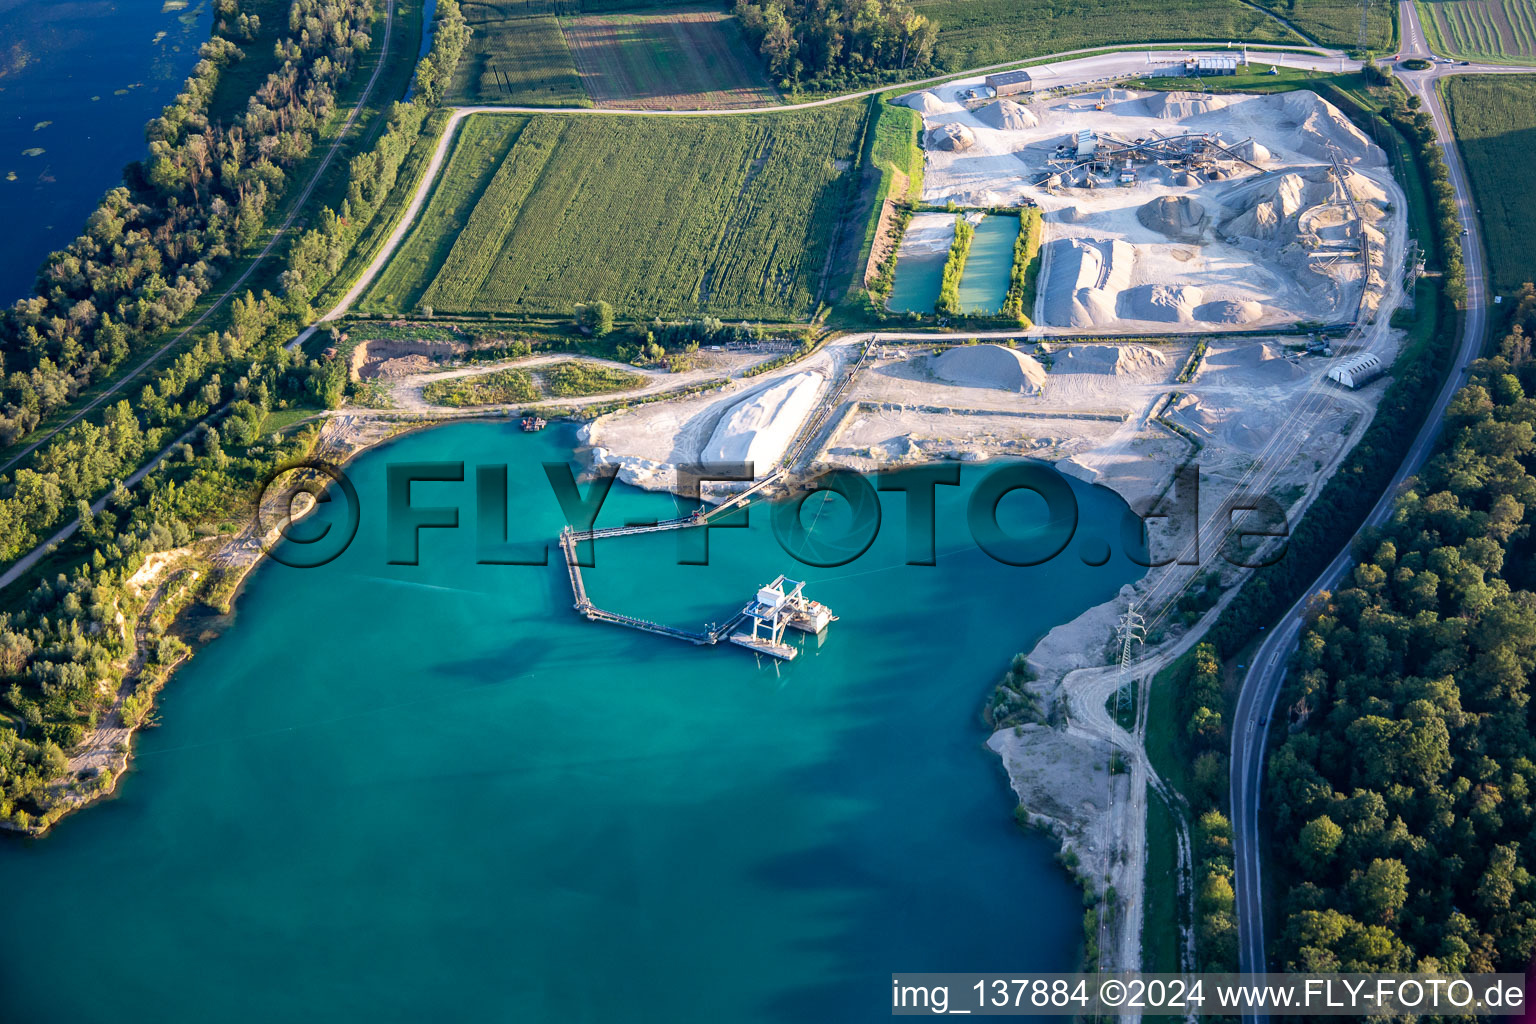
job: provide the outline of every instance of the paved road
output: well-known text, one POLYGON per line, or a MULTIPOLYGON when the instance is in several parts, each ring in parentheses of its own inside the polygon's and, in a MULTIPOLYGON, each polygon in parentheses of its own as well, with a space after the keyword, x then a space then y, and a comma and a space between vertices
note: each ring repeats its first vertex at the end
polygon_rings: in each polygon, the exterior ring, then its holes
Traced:
MULTIPOLYGON (((1288 658, 1298 645, 1304 607, 1314 593, 1334 588, 1351 566, 1348 538, 1340 538, 1343 549, 1275 626, 1253 657, 1242 686, 1233 723, 1231 794, 1235 845, 1240 971, 1260 972, 1266 969, 1259 826, 1265 748, 1288 658)), ((1487 324, 1484 259, 1475 204, 1448 121, 1434 88, 1437 80, 1450 74, 1527 73, 1535 69, 1496 65, 1455 65, 1436 62, 1430 70, 1419 72, 1397 69, 1403 82, 1430 114, 1445 156, 1456 198, 1458 217, 1465 230, 1463 243, 1468 299, 1454 363, 1424 423, 1389 486, 1366 518, 1365 527, 1378 526, 1388 518, 1404 480, 1421 468, 1437 440, 1444 415, 1467 370, 1480 353, 1487 324)), ((1403 44, 1400 58, 1434 59, 1425 42, 1413 1, 1401 0, 1399 9, 1403 44)))
POLYGON ((74 424, 132 381, 201 326, 242 288, 250 277, 265 261, 287 235, 288 230, 305 210, 309 199, 349 134, 374 88, 387 61, 396 4, 390 2, 386 8, 384 33, 380 49, 382 55, 362 92, 305 188, 296 198, 278 229, 234 282, 228 286, 210 306, 170 340, 147 356, 141 363, 123 375, 63 422, 37 435, 34 440, 0 466, 1 473, 30 454, 60 431, 74 424))

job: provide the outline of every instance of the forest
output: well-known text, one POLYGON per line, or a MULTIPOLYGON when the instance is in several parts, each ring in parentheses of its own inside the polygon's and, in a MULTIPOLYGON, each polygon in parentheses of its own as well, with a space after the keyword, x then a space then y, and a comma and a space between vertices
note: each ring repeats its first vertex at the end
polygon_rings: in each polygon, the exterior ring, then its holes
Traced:
POLYGON ((1270 760, 1266 806, 1273 810, 1279 855, 1289 876, 1279 957, 1283 969, 1310 971, 1524 971, 1536 950, 1536 883, 1529 872, 1536 854, 1536 740, 1532 736, 1529 679, 1536 666, 1536 602, 1531 523, 1536 494, 1536 367, 1530 343, 1536 327, 1536 290, 1527 284, 1496 356, 1478 362, 1448 411, 1441 449, 1405 491, 1389 524, 1363 535, 1356 545, 1357 566, 1337 590, 1314 599, 1281 707, 1289 734, 1270 760))
MULTIPOLYGON (((70 754, 126 685, 132 685, 122 711, 147 716, 155 679, 163 681, 172 644, 157 644, 143 673, 132 675, 134 624, 142 604, 125 583, 148 555, 217 534, 242 518, 256 486, 271 469, 309 450, 315 432, 274 429, 341 400, 347 369, 339 358, 312 359, 285 347, 307 315, 310 294, 335 273, 312 256, 364 227, 380 205, 433 108, 464 37, 454 0, 440 0, 432 59, 418 66, 415 101, 395 104, 388 126, 371 149, 352 160, 348 212, 361 209, 365 216, 322 215, 320 228, 295 240, 288 267, 304 274, 302 283, 285 274, 286 297, 248 294, 232 301, 223 330, 212 330, 151 376, 133 400, 110 405, 98 426, 85 419, 61 431, 0 485, 0 561, 10 561, 36 544, 45 528, 78 516, 82 530, 46 564, 63 568, 28 593, 10 594, 0 621, 0 820, 23 829, 44 828, 64 812, 57 800, 70 754), (132 491, 119 482, 168 444, 171 455, 132 491), (93 512, 90 499, 105 493, 105 508, 93 512)), ((39 282, 38 309, 57 308, 67 290, 45 284, 60 265, 76 266, 88 281, 131 279, 124 265, 70 262, 104 232, 120 241, 135 232, 110 225, 105 210, 143 219, 142 253, 155 254, 178 238, 172 227, 192 203, 205 200, 206 224, 231 207, 218 195, 219 181, 239 179, 230 161, 218 174, 183 160, 201 144, 187 140, 222 130, 201 114, 212 91, 201 64, 185 90, 148 129, 152 140, 180 139, 176 146, 161 146, 106 200, 68 252, 51 256, 39 282), (181 180, 168 194, 147 182, 181 180)), ((4 353, 9 368, 51 338, 56 356, 74 355, 70 373, 34 375, 41 380, 64 380, 55 404, 67 402, 77 387, 110 373, 144 331, 103 331, 104 315, 91 332, 84 317, 50 330, 45 340, 32 331, 33 349, 8 347, 4 353), (69 339, 110 337, 125 346, 108 360, 69 339)), ((296 0, 283 52, 302 55, 317 40, 325 42, 311 63, 325 79, 338 58, 366 44, 334 18, 343 6, 330 4, 314 19, 312 0, 296 0)), ((253 98, 250 109, 269 111, 297 83, 300 65, 288 59, 253 98)), ((237 125, 222 136, 239 140, 238 153, 261 151, 266 165, 290 135, 253 136, 237 125)), ((127 250, 121 244, 93 252, 110 262, 127 250)), ((223 570, 214 570, 203 594, 218 592, 223 570)), ((276 124, 296 125, 294 111, 285 106, 276 124)), ((64 365, 41 355, 37 366, 53 371, 64 365)), ((8 330, 19 322, 13 309, 3 316, 8 330)))
POLYGON ((251 98, 242 116, 227 124, 209 118, 208 111, 223 67, 245 56, 236 44, 221 36, 209 40, 182 92, 148 126, 149 156, 126 169, 125 184, 106 195, 80 235, 44 262, 33 293, 0 314, 0 358, 5 376, 0 395, 0 447, 13 444, 84 389, 111 376, 131 353, 190 311, 233 257, 258 238, 295 165, 310 153, 321 125, 335 108, 336 94, 369 46, 373 0, 295 0, 290 9, 289 34, 277 44, 281 63, 251 98))
POLYGON ((838 0, 769 0, 756 3, 738 0, 733 10, 748 38, 764 57, 770 77, 786 90, 814 84, 845 84, 878 79, 881 72, 921 70, 930 66, 939 26, 898 0, 869 0, 860 4, 838 0))

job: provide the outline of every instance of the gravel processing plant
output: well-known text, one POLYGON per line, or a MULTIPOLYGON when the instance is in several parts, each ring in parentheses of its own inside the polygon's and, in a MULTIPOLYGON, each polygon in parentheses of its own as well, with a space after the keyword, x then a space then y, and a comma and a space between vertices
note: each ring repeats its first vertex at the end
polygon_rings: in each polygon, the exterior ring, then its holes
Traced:
MULTIPOLYGON (((1326 101, 1309 91, 1262 95, 1218 95, 1187 91, 1153 92, 1115 88, 1071 95, 1022 93, 1012 98, 991 98, 979 79, 946 85, 902 98, 923 116, 926 159, 923 200, 930 204, 976 210, 1036 203, 1044 212, 1046 239, 1033 321, 1047 332, 1144 334, 1261 328, 1304 321, 1344 324, 1373 316, 1384 294, 1384 268, 1401 262, 1405 205, 1382 150, 1326 101)), ((901 257, 932 253, 947 222, 934 215, 915 220, 901 257)))

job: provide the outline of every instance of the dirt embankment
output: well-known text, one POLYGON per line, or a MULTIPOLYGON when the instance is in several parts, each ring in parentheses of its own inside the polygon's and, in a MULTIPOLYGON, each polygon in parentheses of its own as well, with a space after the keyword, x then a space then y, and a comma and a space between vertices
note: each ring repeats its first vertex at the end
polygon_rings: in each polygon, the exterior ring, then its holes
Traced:
POLYGON ((864 269, 863 280, 866 287, 873 283, 883 265, 895 251, 901 240, 898 232, 899 216, 897 204, 906 194, 909 184, 908 176, 899 171, 892 171, 891 191, 882 205, 870 254, 864 269))
POLYGON ((350 371, 353 380, 367 380, 400 376, 429 369, 433 361, 441 358, 461 355, 469 349, 468 343, 431 340, 374 339, 360 342, 351 350, 350 371))

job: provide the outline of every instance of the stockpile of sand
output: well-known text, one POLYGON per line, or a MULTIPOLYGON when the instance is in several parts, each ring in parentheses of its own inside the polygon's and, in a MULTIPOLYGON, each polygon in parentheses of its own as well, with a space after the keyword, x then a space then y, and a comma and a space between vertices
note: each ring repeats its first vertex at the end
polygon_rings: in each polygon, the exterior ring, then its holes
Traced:
POLYGON ((1208 219, 1204 206, 1188 196, 1162 196, 1143 205, 1137 211, 1137 218, 1145 226, 1176 240, 1196 242, 1201 236, 1208 219))
POLYGON ((950 123, 930 129, 925 135, 925 148, 932 150, 955 151, 963 151, 975 145, 976 139, 974 132, 965 125, 950 123))
POLYGON ((724 413, 701 453, 702 462, 752 462, 758 478, 767 474, 783 455, 797 430, 814 407, 825 383, 825 378, 817 372, 801 372, 777 382, 771 386, 741 399, 724 413))
POLYGON ((1283 384, 1305 376, 1306 370, 1289 358, 1283 349, 1269 342, 1254 342, 1235 345, 1231 347, 1208 350, 1200 377, 1213 382, 1243 386, 1283 384))
POLYGON ((1043 388, 1047 374, 1039 362, 1029 355, 1000 345, 984 344, 950 349, 932 361, 931 368, 935 375, 948 382, 972 386, 997 388, 1027 394, 1036 394, 1043 388))
POLYGON ((1294 172, 1264 181, 1261 186, 1243 196, 1244 210, 1224 223, 1223 229, 1226 234, 1286 244, 1295 239, 1297 232, 1296 222, 1300 213, 1317 202, 1325 200, 1331 191, 1325 184, 1310 182, 1299 173, 1294 172))
POLYGON ((932 114, 946 111, 949 106, 932 91, 924 91, 899 98, 896 103, 912 108, 923 114, 932 114))
POLYGON ((1001 130, 1021 130, 1036 127, 1039 123, 1038 117, 1026 107, 1007 99, 999 99, 980 108, 974 112, 977 119, 987 126, 1001 130))
POLYGON ((1262 164, 1272 160, 1272 154, 1266 147, 1250 138, 1236 143, 1228 147, 1231 152, 1237 156, 1256 164, 1262 164))
POLYGON ((1183 91, 1175 91, 1166 93, 1158 93, 1146 98, 1144 102, 1145 111, 1152 116, 1169 120, 1180 120, 1226 108, 1230 104, 1227 99, 1208 94, 1183 91))
POLYGON ((1194 310, 1195 319, 1213 324, 1238 325, 1253 323, 1263 316, 1263 306, 1255 301, 1216 300, 1202 304, 1194 310))
POLYGON ((1345 179, 1346 186, 1358 204, 1362 204, 1362 215, 1369 221, 1374 221, 1384 215, 1384 207, 1388 202, 1385 190, 1375 181, 1353 170, 1346 172, 1345 179))
POLYGON ((1168 361, 1164 353, 1147 345, 1085 345, 1065 346, 1052 352, 1053 372, 1058 374, 1085 373, 1123 375, 1159 372, 1167 367, 1168 361))
POLYGON ((1109 325, 1118 319, 1118 297, 1130 284, 1135 255, 1133 247, 1123 240, 1087 239, 1073 237, 1054 240, 1048 243, 1046 283, 1044 294, 1044 322, 1053 326, 1093 327, 1109 325))
POLYGON ((1215 437, 1215 429, 1221 425, 1221 418, 1202 406, 1199 398, 1190 394, 1185 394, 1167 410, 1165 415, 1204 440, 1209 440, 1215 437))
POLYGON ((1337 149, 1344 163, 1364 163, 1375 165, 1384 162, 1384 153, 1373 145, 1368 137, 1331 104, 1312 92, 1300 91, 1284 94, 1281 98, 1284 113, 1295 125, 1293 138, 1298 151, 1312 157, 1323 160, 1329 159, 1330 144, 1337 149))
POLYGON ((1194 311, 1203 301, 1203 294, 1200 288, 1192 286, 1155 284, 1146 284, 1122 291, 1119 303, 1122 318, 1167 323, 1187 324, 1195 321, 1194 311))

